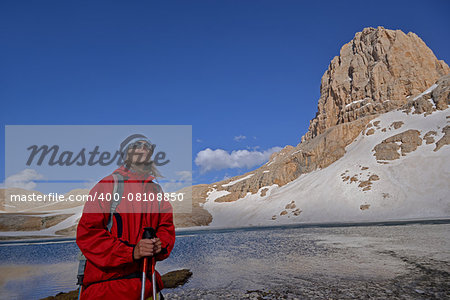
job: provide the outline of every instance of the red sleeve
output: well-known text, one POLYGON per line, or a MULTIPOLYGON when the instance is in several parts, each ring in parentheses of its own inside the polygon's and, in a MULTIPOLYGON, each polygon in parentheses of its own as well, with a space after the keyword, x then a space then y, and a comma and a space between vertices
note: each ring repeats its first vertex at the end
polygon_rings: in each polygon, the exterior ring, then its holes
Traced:
POLYGON ((169 201, 161 201, 160 206, 160 214, 158 228, 156 234, 160 240, 162 249, 160 253, 155 256, 156 260, 160 261, 168 258, 174 246, 175 242, 175 227, 173 221, 173 211, 172 206, 169 201))
POLYGON ((92 201, 86 201, 82 216, 78 224, 76 242, 81 251, 89 261, 98 267, 116 267, 133 261, 133 247, 126 244, 120 241, 115 237, 106 229, 110 213, 110 202, 104 201, 98 199, 99 195, 103 193, 112 193, 113 187, 113 176, 106 178, 100 182, 88 193, 92 197, 92 201))

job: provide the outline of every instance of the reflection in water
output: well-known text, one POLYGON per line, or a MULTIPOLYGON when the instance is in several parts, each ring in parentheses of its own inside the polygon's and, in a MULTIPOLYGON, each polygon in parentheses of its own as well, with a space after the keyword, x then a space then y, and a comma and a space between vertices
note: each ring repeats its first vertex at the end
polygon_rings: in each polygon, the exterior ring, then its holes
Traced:
POLYGON ((20 293, 20 298, 24 297, 31 299, 53 295, 61 291, 72 290, 76 288, 74 276, 77 276, 74 273, 77 267, 77 263, 74 262, 70 263, 63 263, 40 265, 8 265, 0 266, 0 280, 2 291, 2 299, 13 299, 18 296, 16 293, 20 293), (51 294, 48 293, 52 290, 51 294))
POLYGON ((0 299, 38 299, 56 294, 59 292, 72 290, 76 288, 76 283, 77 257, 78 249, 75 243, 73 241, 64 243, 34 244, 1 245, 0 250, 0 299))

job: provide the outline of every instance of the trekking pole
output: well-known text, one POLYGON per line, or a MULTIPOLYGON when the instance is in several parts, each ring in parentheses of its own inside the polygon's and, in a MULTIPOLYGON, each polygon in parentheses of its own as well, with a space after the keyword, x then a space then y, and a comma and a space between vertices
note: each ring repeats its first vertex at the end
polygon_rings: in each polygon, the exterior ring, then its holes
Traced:
POLYGON ((77 278, 77 285, 79 285, 79 287, 78 300, 80 300, 83 287, 84 272, 86 263, 86 259, 82 253, 80 252, 78 259, 79 259, 79 264, 77 278))
POLYGON ((81 284, 79 288, 78 298, 76 299, 80 300, 81 298, 82 288, 81 284))
MULTIPOLYGON (((141 293, 141 300, 145 300, 145 290, 146 274, 148 267, 148 257, 144 257, 143 267, 141 293)), ((151 227, 145 227, 144 230, 142 239, 151 239, 156 238, 156 234, 155 230, 151 227)), ((153 296, 153 300, 156 300, 155 280, 154 271, 154 257, 152 257, 152 278, 153 296)))
POLYGON ((153 300, 157 300, 156 297, 157 292, 156 289, 156 275, 155 269, 156 261, 154 255, 152 258, 152 284, 153 300))

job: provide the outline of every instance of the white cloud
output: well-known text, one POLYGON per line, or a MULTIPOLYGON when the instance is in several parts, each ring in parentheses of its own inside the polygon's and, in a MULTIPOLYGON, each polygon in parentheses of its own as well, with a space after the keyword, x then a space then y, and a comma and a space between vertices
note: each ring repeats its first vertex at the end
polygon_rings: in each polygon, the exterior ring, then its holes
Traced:
POLYGON ((196 142, 201 143, 204 141, 200 139, 196 139, 196 142))
POLYGON ((161 187, 164 193, 168 193, 175 192, 179 190, 184 187, 182 182, 171 181, 169 182, 161 183, 161 187))
POLYGON ((174 192, 181 189, 181 188, 192 185, 192 171, 177 171, 176 174, 179 177, 170 180, 166 182, 161 183, 162 188, 164 192, 174 192))
POLYGON ((45 177, 41 174, 37 173, 36 170, 32 169, 24 169, 18 173, 7 177, 4 184, 6 188, 12 188, 12 187, 25 189, 27 190, 31 190, 35 188, 37 184, 33 181, 44 178, 45 177))
POLYGON ((249 149, 256 150, 260 149, 260 146, 254 146, 252 147, 248 146, 245 148, 249 149))
POLYGON ((201 174, 213 170, 218 170, 230 168, 250 168, 262 164, 267 161, 272 153, 279 151, 283 148, 279 147, 273 147, 267 150, 263 151, 235 150, 230 153, 222 149, 213 150, 208 148, 197 153, 195 160, 196 165, 200 167, 201 174))
POLYGON ((242 135, 238 135, 240 136, 236 136, 235 135, 234 140, 239 142, 240 141, 246 139, 246 136, 242 135))
POLYGON ((178 180, 183 181, 191 181, 192 179, 192 171, 179 171, 175 173, 177 174, 176 175, 180 176, 178 180))

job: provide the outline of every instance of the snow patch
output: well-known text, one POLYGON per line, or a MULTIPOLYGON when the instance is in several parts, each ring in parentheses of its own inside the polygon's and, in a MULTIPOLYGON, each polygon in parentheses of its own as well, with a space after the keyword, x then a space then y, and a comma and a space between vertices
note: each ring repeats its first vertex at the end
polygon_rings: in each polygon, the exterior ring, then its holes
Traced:
POLYGON ((290 155, 293 155, 302 151, 303 150, 298 150, 294 152, 290 155))
POLYGON ((217 191, 216 189, 212 189, 214 190, 208 192, 207 195, 206 202, 213 202, 217 199, 226 195, 230 194, 230 192, 225 190, 217 191))
MULTIPOLYGON (((275 183, 274 185, 261 187, 255 194, 247 193, 244 197, 232 202, 220 202, 206 201, 203 207, 209 211, 213 216, 212 222, 208 227, 222 227, 254 225, 261 225, 266 224, 270 221, 273 214, 273 203, 267 200, 270 195, 279 187, 275 183), (262 189, 266 189, 266 193, 265 196, 261 196, 262 189), (259 218, 263 215, 262 219, 259 218)), ((285 203, 278 203, 278 212, 284 207, 285 203)))
POLYGON ((422 93, 417 96, 413 98, 413 101, 423 96, 424 95, 425 95, 432 92, 438 85, 437 84, 433 84, 433 85, 422 93))
POLYGON ((247 179, 252 177, 253 175, 254 177, 254 174, 250 174, 244 177, 230 182, 226 184, 223 184, 222 187, 227 187, 235 184, 239 182, 247 179))
POLYGON ((356 100, 346 105, 345 108, 347 108, 353 105, 354 104, 367 100, 365 99, 359 99, 361 100, 356 100))

